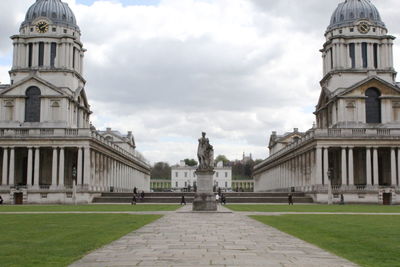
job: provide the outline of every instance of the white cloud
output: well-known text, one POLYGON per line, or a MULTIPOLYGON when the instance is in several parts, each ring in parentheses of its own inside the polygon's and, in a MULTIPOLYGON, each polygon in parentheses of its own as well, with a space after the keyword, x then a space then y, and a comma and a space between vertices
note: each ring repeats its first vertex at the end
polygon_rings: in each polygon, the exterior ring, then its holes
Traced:
MULTIPOLYGON (((83 34, 82 39, 87 50, 85 61, 85 76, 88 81, 86 89, 94 112, 92 120, 99 129, 109 126, 125 131, 133 130, 139 150, 152 161, 168 161, 173 164, 184 158, 195 157, 198 138, 202 130, 207 132, 218 154, 225 154, 232 159, 241 157, 242 152, 251 153, 257 158, 266 158, 269 134, 274 130, 281 132, 290 130, 295 127, 306 130, 311 126, 314 118, 311 112, 318 99, 322 69, 322 63, 319 51, 324 41, 324 32, 329 22, 331 14, 339 1, 302 0, 218 0, 214 1, 198 0, 162 0, 158 6, 125 6, 115 1, 98 1, 90 6, 77 4, 75 0, 66 0, 74 11, 83 34)), ((7 29, 0 28, 0 40, 18 31, 22 15, 33 0, 1 0, 0 8, 12 6, 6 17, 0 17, 0 23, 8 23, 7 29)), ((375 0, 383 18, 394 33, 400 32, 397 20, 397 12, 400 2, 393 0, 375 0)), ((11 54, 11 43, 0 42, 0 55, 11 54)), ((0 66, 0 79, 4 81, 8 66, 0 66)), ((400 57, 400 48, 396 47, 395 57, 400 57)))

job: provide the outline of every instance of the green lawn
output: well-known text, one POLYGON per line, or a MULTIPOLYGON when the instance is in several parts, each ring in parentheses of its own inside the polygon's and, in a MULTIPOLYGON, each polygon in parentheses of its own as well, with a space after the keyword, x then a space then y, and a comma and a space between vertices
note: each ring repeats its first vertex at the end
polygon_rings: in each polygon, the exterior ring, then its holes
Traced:
POLYGON ((253 218, 306 241, 363 266, 389 267, 400 266, 399 254, 400 248, 400 216, 377 215, 283 215, 281 216, 250 216, 253 218))
POLYGON ((93 250, 111 242, 161 217, 156 215, 100 214, 84 214, 16 215, 2 214, 0 217, 0 264, 2 267, 9 266, 66 266, 82 257, 87 253, 93 250))
POLYGON ((363 213, 367 212, 376 213, 400 213, 400 206, 391 206, 369 205, 299 205, 295 205, 291 206, 287 205, 237 205, 231 204, 233 205, 227 205, 226 207, 234 211, 251 212, 348 212, 363 213))
POLYGON ((63 211, 134 211, 172 211, 176 210, 181 206, 177 205, 172 205, 140 204, 135 205, 75 205, 20 205, 22 206, 14 205, 4 205, 0 206, 0 212, 40 212, 63 211))

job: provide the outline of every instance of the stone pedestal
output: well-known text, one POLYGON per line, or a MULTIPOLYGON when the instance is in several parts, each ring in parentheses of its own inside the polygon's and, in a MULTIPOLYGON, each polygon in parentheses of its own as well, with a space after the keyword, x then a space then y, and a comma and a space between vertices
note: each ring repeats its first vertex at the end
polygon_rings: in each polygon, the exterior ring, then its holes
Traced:
POLYGON ((196 170, 197 182, 197 191, 194 198, 193 205, 193 211, 217 211, 217 205, 213 191, 213 179, 214 171, 211 170, 207 171, 196 170))

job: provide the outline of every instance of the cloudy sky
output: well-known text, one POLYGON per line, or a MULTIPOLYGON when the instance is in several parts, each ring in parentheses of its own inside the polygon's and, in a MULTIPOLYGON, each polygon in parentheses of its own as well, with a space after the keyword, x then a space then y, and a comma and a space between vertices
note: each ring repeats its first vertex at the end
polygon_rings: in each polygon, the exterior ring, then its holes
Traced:
MULTIPOLYGON (((275 130, 281 133, 297 127, 301 130, 309 130, 314 120, 313 111, 319 95, 322 68, 319 50, 324 42, 324 32, 329 23, 331 15, 340 0, 126 0, 63 0, 73 9, 82 32, 82 39, 87 50, 85 64, 86 89, 93 112, 92 120, 97 128, 112 127, 123 132, 133 130, 138 148, 151 162, 164 161, 174 164, 181 159, 196 156, 197 138, 206 130, 217 154, 225 154, 231 159, 240 158, 243 152, 252 153, 254 158, 265 158, 268 154, 267 146, 270 133, 275 130)), ((9 36, 17 33, 26 11, 35 0, 0 0, 0 7, 0 82, 9 83, 8 71, 11 65, 12 45, 9 36)), ((374 0, 392 36, 400 36, 400 0, 374 0)), ((396 42, 395 53, 395 68, 399 69, 400 46, 396 42)))

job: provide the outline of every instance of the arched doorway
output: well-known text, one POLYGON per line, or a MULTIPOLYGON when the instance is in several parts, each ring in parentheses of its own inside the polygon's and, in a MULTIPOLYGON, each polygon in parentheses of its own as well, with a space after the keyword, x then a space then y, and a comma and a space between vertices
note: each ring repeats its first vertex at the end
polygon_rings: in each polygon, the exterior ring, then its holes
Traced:
POLYGON ((31 87, 26 90, 26 94, 25 111, 25 122, 40 122, 41 98, 40 100, 41 93, 40 89, 36 87, 31 87))
POLYGON ((379 90, 375 88, 369 88, 366 92, 365 94, 367 98, 366 99, 366 123, 381 123, 381 102, 380 98, 381 94, 379 90))

